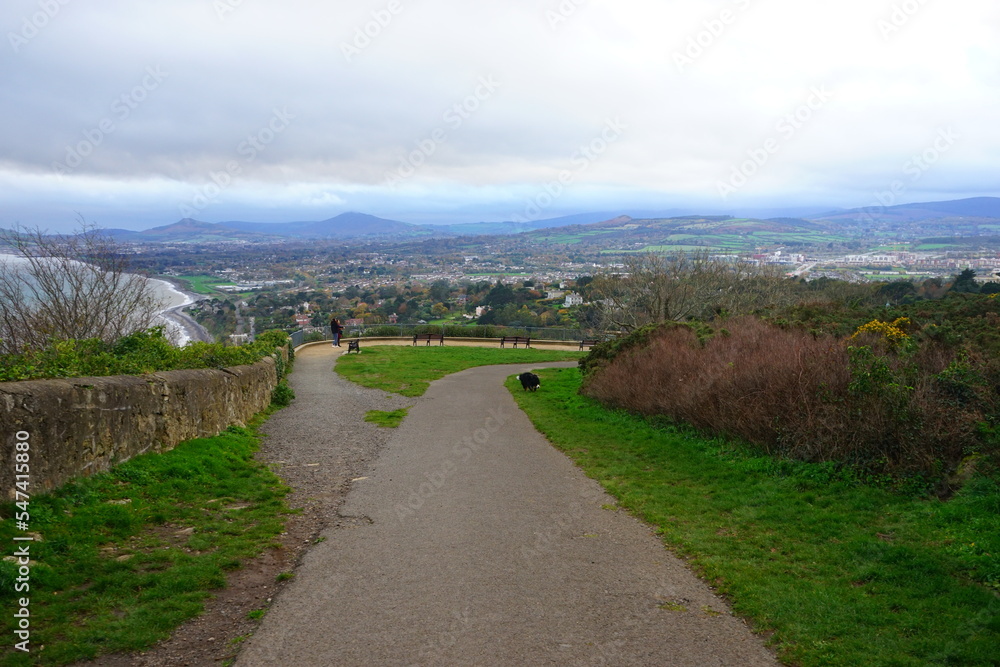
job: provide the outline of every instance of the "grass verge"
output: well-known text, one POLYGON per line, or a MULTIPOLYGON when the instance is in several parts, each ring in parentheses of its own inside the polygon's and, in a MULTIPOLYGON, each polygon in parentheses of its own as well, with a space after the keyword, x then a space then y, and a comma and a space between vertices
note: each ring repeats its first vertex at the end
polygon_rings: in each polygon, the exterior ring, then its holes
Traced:
POLYGON ((366 422, 373 423, 380 427, 387 428, 397 428, 405 418, 408 412, 409 408, 402 408, 394 411, 383 411, 373 410, 367 412, 364 419, 366 422))
MULTIPOLYGON (((282 530, 288 509, 283 499, 288 490, 272 472, 252 458, 259 444, 256 429, 263 416, 246 429, 233 427, 216 437, 187 441, 164 454, 147 454, 121 464, 109 472, 68 483, 52 493, 30 498, 31 524, 37 540, 31 544, 30 592, 13 592, 17 569, 12 562, 0 561, 0 605, 13 610, 17 597, 30 597, 31 654, 19 652, 8 646, 0 650, 0 665, 62 665, 107 653, 137 651, 168 637, 177 626, 202 612, 204 600, 226 584, 226 574, 273 544, 282 530)), ((0 522, 0 542, 13 545, 14 520, 0 522)), ((5 614, 0 624, 3 637, 13 638, 13 614, 5 614)), ((13 517, 13 504, 1 507, 4 519, 13 517)))
POLYGON ((335 365, 335 371, 346 379, 370 388, 379 389, 409 397, 422 396, 432 381, 462 370, 483 365, 531 363, 578 360, 584 353, 576 351, 458 347, 365 346, 362 354, 341 355, 335 365))
POLYGON ((608 410, 577 393, 581 381, 577 369, 539 370, 545 391, 525 393, 512 377, 507 383, 516 400, 542 433, 634 514, 656 527, 664 542, 731 601, 734 612, 750 619, 756 631, 767 635, 785 664, 808 666, 905 665, 1000 665, 1000 487, 995 479, 980 477, 969 482, 958 495, 946 502, 903 495, 861 484, 829 464, 806 464, 750 454, 720 440, 707 440, 684 428, 658 425, 638 417, 608 410))
POLYGON ((206 275, 190 275, 186 276, 171 276, 171 278, 181 284, 186 291, 192 292, 201 295, 206 295, 210 296, 220 294, 220 291, 215 289, 215 286, 230 283, 232 281, 227 281, 216 276, 206 275))

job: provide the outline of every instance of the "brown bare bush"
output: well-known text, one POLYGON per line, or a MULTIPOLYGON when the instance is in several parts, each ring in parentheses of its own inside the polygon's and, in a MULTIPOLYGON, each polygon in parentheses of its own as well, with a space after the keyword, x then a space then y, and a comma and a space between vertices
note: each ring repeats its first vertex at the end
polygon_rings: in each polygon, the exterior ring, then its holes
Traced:
MULTIPOLYGON (((703 345, 687 326, 659 330, 646 345, 630 349, 588 376, 583 392, 609 406, 648 416, 666 416, 705 431, 753 442, 771 453, 812 461, 841 461, 884 472, 922 472, 939 474, 958 464, 964 453, 979 443, 977 425, 988 405, 967 395, 949 401, 942 374, 954 360, 946 350, 929 346, 903 358, 877 350, 853 360, 848 342, 795 329, 783 329, 752 317, 731 320, 703 345), (910 385, 898 381, 909 377, 910 385), (870 386, 858 380, 871 379, 870 386)), ((963 392, 971 391, 963 380, 954 385, 963 392)))

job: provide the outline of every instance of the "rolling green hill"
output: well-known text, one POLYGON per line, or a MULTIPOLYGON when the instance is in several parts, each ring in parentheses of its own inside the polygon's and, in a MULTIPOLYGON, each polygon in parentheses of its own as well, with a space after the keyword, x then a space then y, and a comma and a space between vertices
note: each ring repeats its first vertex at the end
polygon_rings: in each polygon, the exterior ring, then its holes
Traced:
POLYGON ((843 242, 849 240, 848 236, 838 232, 834 226, 797 218, 780 218, 766 220, 725 216, 691 216, 657 219, 634 219, 623 216, 606 222, 534 231, 526 234, 537 242, 577 246, 582 249, 597 246, 607 252, 683 249, 701 249, 719 251, 751 251, 758 247, 776 244, 793 245, 797 244, 812 245, 843 242))

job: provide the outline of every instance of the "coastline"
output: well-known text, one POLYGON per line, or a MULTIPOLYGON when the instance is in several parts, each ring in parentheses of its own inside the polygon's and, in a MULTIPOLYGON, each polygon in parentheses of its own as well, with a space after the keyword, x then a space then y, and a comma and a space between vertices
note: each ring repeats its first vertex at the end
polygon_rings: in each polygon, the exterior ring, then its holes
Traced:
POLYGON ((202 342, 211 342, 215 340, 208 331, 194 320, 185 310, 189 306, 208 297, 185 290, 182 284, 168 276, 155 276, 147 279, 153 282, 161 283, 170 291, 182 297, 183 303, 166 308, 158 314, 168 324, 168 329, 177 333, 181 346, 193 341, 202 342))

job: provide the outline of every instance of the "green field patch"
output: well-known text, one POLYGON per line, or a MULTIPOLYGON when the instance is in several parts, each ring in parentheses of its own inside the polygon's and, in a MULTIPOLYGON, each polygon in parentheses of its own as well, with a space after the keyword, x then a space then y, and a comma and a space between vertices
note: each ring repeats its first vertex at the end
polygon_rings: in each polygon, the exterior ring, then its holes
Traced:
POLYGON ((206 295, 216 295, 220 293, 215 287, 221 285, 232 284, 233 281, 219 278, 220 277, 209 275, 188 275, 186 276, 173 276, 171 277, 182 282, 185 286, 186 290, 197 294, 206 295))
POLYGON ((632 254, 650 252, 662 253, 663 252, 695 252, 710 249, 712 247, 701 245, 651 245, 635 250, 602 250, 601 254, 632 254))
POLYGON ((380 427, 387 428, 397 428, 402 422, 408 414, 409 407, 391 411, 380 411, 376 410, 368 411, 363 419, 367 422, 373 423, 380 427))
POLYGON ((363 354, 341 355, 336 362, 335 371, 344 378, 364 386, 412 397, 422 396, 432 381, 453 373, 473 367, 498 364, 538 363, 553 361, 577 360, 584 354, 577 351, 464 347, 449 347, 367 346, 363 354))
POLYGON ((921 244, 917 246, 916 245, 915 250, 920 251, 931 251, 949 249, 957 248, 962 246, 955 244, 921 244))

